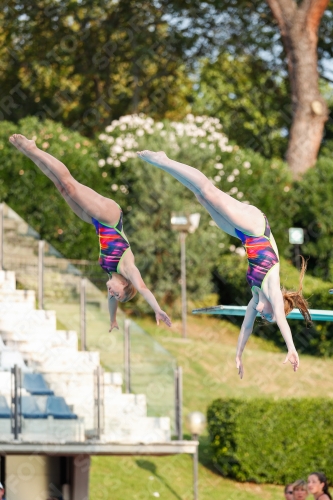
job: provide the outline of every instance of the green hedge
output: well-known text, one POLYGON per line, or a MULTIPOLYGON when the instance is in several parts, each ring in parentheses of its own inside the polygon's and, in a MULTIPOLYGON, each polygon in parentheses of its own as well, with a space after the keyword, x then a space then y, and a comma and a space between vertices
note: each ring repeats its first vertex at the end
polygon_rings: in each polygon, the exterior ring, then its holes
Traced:
POLYGON ((241 481, 250 481, 261 483, 287 484, 305 476, 314 470, 320 470, 325 472, 331 481, 333 477, 333 401, 319 399, 289 399, 276 401, 264 399, 255 399, 247 401, 232 399, 223 400, 219 399, 212 402, 207 411, 207 419, 213 453, 213 462, 222 475, 241 481))

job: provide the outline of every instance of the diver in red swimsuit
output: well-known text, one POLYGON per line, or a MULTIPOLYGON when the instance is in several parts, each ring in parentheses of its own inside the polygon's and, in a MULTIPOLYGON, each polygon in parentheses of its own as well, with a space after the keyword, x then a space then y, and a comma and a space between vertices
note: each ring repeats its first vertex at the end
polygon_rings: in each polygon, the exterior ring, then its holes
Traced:
POLYGON ((295 372, 298 368, 299 358, 293 342, 292 335, 286 317, 294 307, 298 307, 307 322, 311 320, 307 304, 302 295, 302 283, 305 271, 305 259, 301 272, 299 289, 296 293, 280 289, 279 261, 277 245, 271 232, 266 216, 256 207, 242 203, 215 187, 211 181, 200 171, 187 165, 169 159, 164 152, 138 151, 138 156, 149 163, 169 173, 193 192, 198 200, 208 211, 217 225, 228 234, 238 237, 242 241, 247 254, 249 265, 247 277, 253 295, 248 305, 243 323, 241 327, 236 354, 236 364, 240 377, 243 378, 243 371, 242 354, 248 339, 253 329, 253 325, 258 312, 265 319, 269 322, 276 322, 282 334, 288 349, 288 353, 284 362, 290 361, 295 372))
POLYGON ((65 165, 54 157, 38 148, 33 140, 29 140, 20 134, 15 134, 8 140, 19 150, 34 162, 47 177, 51 179, 65 200, 77 216, 86 222, 94 225, 99 236, 100 248, 100 266, 110 275, 107 282, 108 294, 108 302, 111 323, 110 331, 114 328, 118 328, 116 317, 118 301, 125 302, 129 300, 139 291, 154 311, 157 324, 160 320, 171 326, 170 318, 160 307, 152 292, 146 286, 137 267, 135 266, 133 253, 123 230, 122 217, 122 211, 116 202, 100 195, 91 189, 81 184, 74 179, 65 165))

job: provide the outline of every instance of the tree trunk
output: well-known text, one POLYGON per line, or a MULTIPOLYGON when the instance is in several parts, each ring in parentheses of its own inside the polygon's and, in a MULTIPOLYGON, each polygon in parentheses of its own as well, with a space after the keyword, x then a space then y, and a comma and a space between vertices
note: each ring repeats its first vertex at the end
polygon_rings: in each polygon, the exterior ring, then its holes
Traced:
POLYGON ((315 164, 323 135, 325 122, 328 118, 328 108, 319 90, 319 79, 317 67, 318 62, 317 55, 318 29, 321 18, 330 0, 303 0, 299 7, 294 0, 267 0, 268 3, 279 26, 286 55, 291 86, 292 102, 292 121, 290 131, 290 136, 286 158, 295 179, 300 178, 304 172, 315 164))

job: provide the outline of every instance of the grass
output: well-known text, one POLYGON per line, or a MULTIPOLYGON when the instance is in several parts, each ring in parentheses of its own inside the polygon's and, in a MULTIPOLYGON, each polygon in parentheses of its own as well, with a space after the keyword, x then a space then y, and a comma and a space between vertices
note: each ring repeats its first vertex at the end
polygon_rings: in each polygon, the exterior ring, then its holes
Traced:
MULTIPOLYGON (((178 365, 183 367, 184 402, 183 407, 184 416, 191 411, 198 410, 204 413, 212 400, 218 397, 237 397, 241 398, 268 397, 278 398, 299 397, 333 397, 333 360, 302 356, 300 368, 295 374, 289 365, 283 365, 285 355, 271 342, 255 337, 250 338, 244 354, 245 375, 242 381, 238 378, 234 360, 239 328, 223 320, 205 316, 188 316, 188 339, 181 339, 181 321, 175 320, 171 329, 163 325, 157 327, 151 317, 136 318, 135 321, 176 358, 178 365)), ((180 499, 185 500, 192 499, 192 462, 188 455, 164 457, 93 457, 92 461, 90 485, 90 497, 99 500, 112 498, 113 500, 154 498, 158 493, 160 498, 174 500, 180 499)), ((254 500, 264 497, 269 500, 277 500, 283 497, 282 487, 273 485, 259 485, 248 483, 238 483, 221 477, 212 465, 207 432, 200 438, 199 459, 199 499, 204 500, 254 500)), ((102 364, 109 369, 122 363, 122 338, 118 332, 108 333, 108 314, 89 306, 87 312, 89 349, 100 351, 102 364)), ((78 317, 77 306, 57 303, 56 309, 63 326, 77 329, 78 317)))
MULTIPOLYGON (((192 483, 192 462, 190 457, 185 455, 177 456, 161 457, 93 457, 91 466, 90 497, 97 500, 140 500, 159 497, 164 500, 193 500, 192 483)), ((199 500, 257 500, 263 498, 267 500, 280 500, 283 496, 283 487, 272 485, 257 485, 249 483, 239 483, 223 478, 200 463, 199 470, 199 500)))
MULTIPOLYGON (((283 364, 287 352, 282 352, 270 342, 254 337, 250 338, 244 353, 244 360, 245 374, 243 380, 239 379, 235 365, 235 355, 238 333, 238 328, 225 321, 210 317, 200 316, 188 316, 188 339, 181 339, 181 321, 175 321, 171 330, 164 326, 156 327, 150 318, 141 318, 136 321, 176 357, 178 364, 183 367, 184 397, 184 411, 198 410, 205 412, 207 405, 214 399, 218 397, 237 397, 242 398, 265 397, 281 398, 294 397, 333 397, 333 360, 302 355, 299 369, 295 374, 289 364, 283 364)), ((276 334, 281 335, 277 329, 276 334)))

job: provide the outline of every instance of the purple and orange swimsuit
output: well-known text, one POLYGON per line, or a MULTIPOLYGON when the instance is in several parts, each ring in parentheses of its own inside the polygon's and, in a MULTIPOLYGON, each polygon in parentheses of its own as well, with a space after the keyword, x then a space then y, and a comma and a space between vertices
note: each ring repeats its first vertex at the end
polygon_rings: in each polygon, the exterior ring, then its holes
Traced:
POLYGON ((266 216, 263 214, 265 225, 264 231, 262 235, 258 236, 251 235, 236 229, 235 230, 237 237, 241 240, 246 252, 249 265, 246 276, 247 280, 252 290, 254 286, 262 289, 264 280, 274 266, 279 263, 279 259, 270 242, 271 232, 266 216))
POLYGON ((93 218, 92 221, 96 229, 96 233, 98 234, 100 246, 99 263, 103 270, 107 272, 110 276, 114 272, 119 273, 119 268, 120 262, 124 254, 131 247, 123 230, 123 215, 120 208, 120 215, 118 223, 112 227, 93 218))

